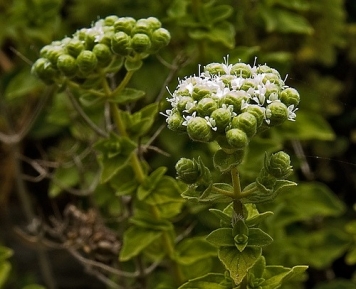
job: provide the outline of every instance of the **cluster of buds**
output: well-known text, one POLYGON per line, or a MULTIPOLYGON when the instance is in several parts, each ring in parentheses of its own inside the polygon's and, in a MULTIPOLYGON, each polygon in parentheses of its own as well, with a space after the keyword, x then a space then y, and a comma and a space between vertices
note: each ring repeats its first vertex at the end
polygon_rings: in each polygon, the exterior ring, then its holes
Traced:
POLYGON ((117 72, 124 63, 126 70, 134 70, 140 68, 141 60, 151 54, 155 53, 170 42, 170 35, 168 31, 161 27, 161 22, 156 18, 152 17, 136 20, 130 17, 126 17, 108 16, 95 22, 91 28, 84 28, 78 31, 71 37, 67 37, 59 41, 54 41, 49 45, 43 47, 40 52, 40 57, 33 65, 32 70, 34 74, 47 83, 53 83, 65 77, 81 83, 87 78, 98 73, 110 73, 117 72))
POLYGON ((226 59, 224 63, 209 63, 198 76, 191 76, 179 81, 179 85, 168 100, 172 108, 166 111, 167 123, 170 130, 186 132, 193 141, 208 142, 217 140, 222 149, 228 153, 232 153, 237 150, 243 150, 255 134, 264 127, 270 127, 279 125, 288 120, 293 121, 296 117, 295 112, 300 99, 299 93, 293 88, 286 86, 278 71, 266 65, 252 66, 242 63, 228 64, 226 59))

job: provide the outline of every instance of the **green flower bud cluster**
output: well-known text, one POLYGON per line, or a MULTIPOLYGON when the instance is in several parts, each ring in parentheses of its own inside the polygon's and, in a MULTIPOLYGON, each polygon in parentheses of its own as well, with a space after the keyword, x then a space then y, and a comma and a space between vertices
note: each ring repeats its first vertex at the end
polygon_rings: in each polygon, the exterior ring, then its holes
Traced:
POLYGON ((259 176, 257 177, 256 182, 259 186, 268 189, 273 189, 274 186, 277 180, 283 180, 287 178, 291 174, 293 170, 291 164, 290 157, 286 152, 281 151, 276 153, 275 153, 270 156, 265 155, 264 166, 260 172, 259 176))
POLYGON ((298 92, 293 88, 286 86, 278 71, 266 65, 252 66, 243 63, 229 64, 225 58, 225 63, 212 63, 205 66, 204 71, 197 76, 190 76, 180 81, 176 89, 167 100, 171 105, 171 109, 166 110, 167 123, 169 128, 175 131, 187 132, 191 140, 206 142, 217 140, 224 150, 232 152, 246 147, 250 139, 263 127, 270 127, 279 125, 288 120, 293 121, 296 116, 295 112, 299 103, 300 97, 298 92))
POLYGON ((79 30, 70 37, 67 37, 59 41, 54 41, 50 44, 43 47, 40 52, 40 57, 34 64, 31 71, 46 83, 53 83, 64 78, 69 78, 80 83, 85 79, 94 75, 100 72, 112 73, 118 71, 125 62, 125 68, 129 67, 138 68, 141 60, 150 54, 155 53, 169 43, 170 39, 170 35, 168 31, 161 27, 160 21, 156 18, 152 17, 136 20, 130 17, 126 17, 108 16, 95 22, 91 28, 84 28, 79 30))

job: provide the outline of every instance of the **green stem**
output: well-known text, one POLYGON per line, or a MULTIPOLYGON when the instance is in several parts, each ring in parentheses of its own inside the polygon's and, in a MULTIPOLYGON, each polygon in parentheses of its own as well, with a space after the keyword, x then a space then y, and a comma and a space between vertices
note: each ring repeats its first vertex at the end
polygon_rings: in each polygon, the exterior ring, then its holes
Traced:
POLYGON ((241 193, 241 198, 243 198, 247 197, 253 193, 254 192, 258 190, 257 186, 253 186, 253 187, 247 190, 243 190, 241 193))
POLYGON ((127 71, 127 72, 124 78, 120 84, 112 93, 112 95, 114 95, 122 91, 126 86, 130 80, 133 75, 135 71, 127 71))
POLYGON ((211 189, 212 189, 212 191, 216 192, 231 198, 234 199, 235 196, 234 193, 231 192, 223 189, 218 188, 213 185, 211 189))
POLYGON ((233 193, 234 195, 234 199, 240 199, 242 198, 241 193, 241 187, 239 173, 237 167, 233 167, 231 170, 232 184, 234 189, 233 193))
MULTIPOLYGON (((99 97, 105 97, 108 95, 106 94, 93 89, 84 89, 84 90, 90 93, 99 97)), ((70 88, 74 88, 78 89, 83 90, 83 88, 78 84, 74 82, 71 81, 67 81, 66 83, 70 88)))

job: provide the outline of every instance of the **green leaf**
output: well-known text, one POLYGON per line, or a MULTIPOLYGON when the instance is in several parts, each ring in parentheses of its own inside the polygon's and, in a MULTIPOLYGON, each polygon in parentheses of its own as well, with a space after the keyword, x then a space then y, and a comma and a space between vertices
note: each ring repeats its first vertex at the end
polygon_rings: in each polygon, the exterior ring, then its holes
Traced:
POLYGON ((126 70, 129 71, 135 71, 140 69, 143 63, 143 61, 141 59, 137 60, 129 59, 131 58, 126 58, 124 64, 126 70))
POLYGON ((127 104, 134 102, 140 99, 145 95, 145 91, 135 89, 131 88, 124 88, 124 89, 113 95, 112 96, 109 100, 111 102, 112 102, 124 105, 127 104))
POLYGON ((11 269, 11 264, 8 262, 0 262, 0 288, 3 288, 9 276, 11 269))
POLYGON ((240 284, 247 274, 249 269, 257 262, 262 253, 262 248, 247 247, 241 252, 235 249, 237 247, 220 247, 218 251, 218 256, 221 261, 224 265, 227 270, 229 270, 231 278, 234 280, 235 284, 240 284))
POLYGON ((101 152, 98 158, 99 163, 102 169, 101 182, 104 183, 110 180, 119 170, 127 165, 130 159, 131 155, 136 147, 136 144, 126 137, 120 137, 112 133, 109 138, 98 142, 94 147, 101 152))
POLYGON ((110 180, 109 183, 110 185, 115 191, 116 196, 130 195, 134 193, 137 189, 139 183, 136 179, 133 170, 130 165, 125 165, 127 166, 122 166, 110 180))
POLYGON ((180 18, 185 16, 187 11, 187 8, 189 4, 189 2, 185 0, 176 0, 172 2, 168 10, 167 11, 167 15, 172 18, 180 18))
POLYGON ((179 289, 230 289, 232 288, 232 284, 227 284, 225 277, 223 274, 213 273, 209 273, 204 276, 200 277, 190 280, 178 288, 179 289))
POLYGON ((294 12, 287 10, 274 7, 273 8, 269 8, 263 5, 260 10, 261 15, 266 24, 266 28, 268 32, 273 32, 275 31, 285 33, 312 34, 314 30, 312 26, 309 24, 307 19, 303 16, 294 12))
POLYGON ((53 179, 49 186, 49 196, 53 198, 59 195, 65 188, 69 188, 74 186, 78 184, 80 178, 79 175, 78 168, 74 166, 72 167, 61 167, 57 168, 54 174, 53 179))
POLYGON ((337 280, 329 280, 326 282, 322 282, 318 283, 314 289, 352 289, 356 288, 356 282, 351 280, 347 280, 339 279, 337 280))
POLYGON ((143 228, 142 227, 132 226, 125 231, 123 241, 123 246, 120 252, 120 258, 119 256, 120 261, 127 261, 131 259, 139 254, 147 247, 153 242, 159 238, 162 234, 162 232, 143 228))
POLYGON ((167 170, 167 168, 163 167, 159 167, 148 176, 147 176, 139 187, 138 186, 137 196, 139 200, 143 200, 154 190, 161 179, 167 170))
POLYGON ((260 247, 268 245, 272 243, 273 241, 272 237, 260 229, 258 228, 249 228, 248 242, 248 246, 255 246, 260 247))
POLYGON ((207 241, 217 247, 221 247, 224 246, 228 247, 231 246, 235 246, 235 243, 233 237, 232 228, 220 228, 211 232, 206 238, 207 241))
POLYGON ((292 268, 288 268, 280 266, 266 266, 266 269, 263 278, 265 278, 265 280, 262 285, 262 289, 272 289, 279 288, 282 284, 284 282, 294 278, 295 277, 303 273, 307 270, 308 266, 296 266, 292 268))
POLYGON ((185 239, 177 245, 176 250, 177 255, 176 256, 176 261, 180 264, 185 265, 189 265, 201 260, 212 257, 216 256, 216 248, 207 242, 204 237, 194 237, 187 239, 185 239))
POLYGON ((285 139, 313 140, 319 140, 326 141, 335 139, 335 134, 329 123, 325 119, 324 117, 317 113, 313 112, 298 111, 296 121, 295 123, 287 122, 282 125, 278 128, 279 132, 283 137, 285 139))
POLYGON ((130 219, 130 223, 134 224, 136 226, 144 229, 148 229, 158 231, 169 231, 173 229, 173 226, 171 222, 167 220, 162 219, 158 220, 149 214, 145 212, 140 212, 130 219))
POLYGON ((225 21, 217 24, 213 26, 209 29, 207 30, 206 28, 202 29, 191 29, 188 33, 188 34, 192 39, 199 40, 208 40, 212 42, 223 44, 226 48, 233 49, 235 45, 235 41, 234 37, 235 35, 235 31, 234 26, 230 23, 225 21))
POLYGON ((142 109, 136 113, 132 114, 128 112, 122 112, 122 118, 126 128, 127 133, 133 138, 137 138, 146 134, 152 126, 158 113, 158 103, 153 103, 146 106, 142 109))
POLYGON ((223 225, 227 225, 231 224, 232 220, 231 215, 229 215, 220 210, 212 208, 208 210, 218 217, 221 221, 221 227, 223 227, 223 225))
POLYGON ((204 16, 210 25, 214 25, 218 22, 226 19, 231 16, 233 12, 233 8, 229 5, 205 5, 205 9, 201 9, 204 14, 204 16))
POLYGON ((13 250, 4 246, 0 246, 0 262, 7 260, 9 258, 13 255, 13 250))

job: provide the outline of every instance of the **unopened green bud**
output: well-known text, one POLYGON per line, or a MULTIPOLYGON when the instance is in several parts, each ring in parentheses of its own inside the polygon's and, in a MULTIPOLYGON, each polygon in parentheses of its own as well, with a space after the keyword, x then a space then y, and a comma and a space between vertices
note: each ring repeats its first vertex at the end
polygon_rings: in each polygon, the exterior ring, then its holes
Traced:
POLYGON ((285 88, 280 94, 280 100, 287 106, 294 105, 295 108, 299 103, 300 99, 300 96, 297 90, 293 88, 285 88))
POLYGON ((225 75, 226 73, 224 67, 224 65, 220 63, 210 63, 204 67, 204 72, 213 75, 225 75))
POLYGON ((152 44, 151 50, 154 52, 156 52, 160 49, 168 45, 169 41, 170 43, 171 36, 168 30, 167 30, 163 28, 159 28, 155 30, 154 30, 151 36, 151 40, 152 44))
POLYGON ((54 81, 54 79, 57 75, 57 71, 48 59, 44 58, 39 58, 33 65, 31 69, 31 72, 47 84, 52 84, 54 81))
POLYGON ((114 26, 115 32, 123 32, 127 34, 127 35, 131 35, 131 32, 136 23, 136 21, 134 18, 130 17, 122 17, 115 21, 114 26))
POLYGON ((264 111, 260 106, 256 105, 249 105, 245 111, 253 115, 256 119, 257 123, 256 124, 258 129, 262 124, 265 116, 264 111))
POLYGON ((91 51, 87 50, 83 50, 78 56, 77 59, 77 63, 78 67, 81 72, 88 73, 92 71, 96 68, 98 61, 95 54, 91 51))
POLYGON ((107 65, 111 62, 112 58, 112 53, 110 49, 107 45, 98 43, 94 46, 92 51, 95 55, 98 60, 99 65, 105 66, 107 65))
POLYGON ((212 141, 213 137, 213 135, 211 127, 210 127, 205 119, 201 117, 193 117, 187 121, 187 132, 190 138, 195 141, 204 142, 208 142, 212 141))
POLYGON ((166 123, 167 121, 167 127, 173 131, 183 131, 185 130, 185 126, 183 126, 184 119, 179 112, 175 112, 171 114, 167 117, 166 123))
POLYGON ((127 34, 124 32, 120 32, 122 31, 115 33, 111 41, 111 48, 113 52, 120 55, 125 56, 129 54, 131 50, 131 37, 127 34))
POLYGON ((276 70, 266 65, 259 65, 256 70, 256 71, 258 74, 267 73, 274 73, 276 70))
POLYGON ((293 170, 291 165, 290 156, 286 153, 282 151, 276 153, 271 155, 270 157, 265 159, 265 170, 270 174, 276 178, 279 179, 283 179, 285 178, 292 173, 293 170))
POLYGON ((202 85, 197 85, 193 87, 192 97, 193 99, 198 101, 204 98, 210 97, 211 96, 211 92, 210 89, 202 85))
POLYGON ((95 29, 87 29, 85 33, 85 40, 84 38, 85 48, 87 50, 92 50, 97 41, 98 33, 95 29))
POLYGON ((212 112, 218 109, 218 105, 215 100, 214 100, 211 98, 204 98, 200 100, 197 105, 197 111, 200 116, 210 116, 212 112))
POLYGON ((152 31, 150 23, 147 19, 138 19, 136 23, 132 29, 131 34, 131 35, 140 34, 145 34, 150 36, 152 31))
POLYGON ((227 127, 230 123, 232 117, 232 113, 230 109, 228 108, 219 108, 212 112, 211 116, 210 116, 215 122, 215 126, 217 127, 218 131, 222 131, 224 132, 227 127))
POLYGON ((231 81, 232 81, 237 78, 235 77, 237 76, 231 75, 222 75, 220 78, 220 79, 224 84, 227 87, 231 88, 231 81))
POLYGON ((281 80, 280 76, 274 73, 266 73, 262 81, 265 85, 268 80, 271 83, 275 84, 279 86, 283 85, 283 81, 281 80))
POLYGON ((270 83, 266 88, 265 96, 270 99, 273 98, 274 100, 278 99, 278 96, 280 89, 278 85, 273 83, 270 83))
POLYGON ((270 126, 274 126, 279 125, 285 122, 288 118, 288 109, 286 105, 281 102, 277 101, 270 103, 266 108, 266 116, 270 126))
POLYGON ((84 46, 83 41, 82 41, 77 38, 72 38, 66 45, 67 52, 72 56, 76 58, 80 53, 80 52, 84 50, 84 46))
POLYGON ((243 130, 249 138, 256 134, 257 130, 257 121, 256 117, 252 114, 248 112, 244 112, 234 117, 233 118, 231 122, 231 127, 233 128, 237 128, 243 130))
POLYGON ((104 20, 104 25, 109 26, 113 26, 118 19, 119 21, 119 17, 115 15, 110 15, 112 16, 107 16, 104 20))
POLYGON ((77 69, 76 59, 70 55, 68 54, 62 54, 64 55, 60 55, 57 60, 57 66, 60 71, 66 76, 69 77, 71 77, 75 76, 76 73, 78 68, 77 69))
POLYGON ((146 52, 150 49, 151 45, 151 42, 149 36, 145 34, 141 33, 137 33, 133 35, 131 45, 134 51, 138 53, 141 53, 146 52))
POLYGON ((242 90, 247 91, 251 88, 255 89, 256 85, 254 81, 252 80, 246 79, 243 83, 240 88, 242 90))
POLYGON ((228 144, 230 144, 232 147, 241 150, 239 149, 244 149, 248 144, 249 140, 247 135, 246 134, 243 130, 236 128, 235 128, 228 130, 226 133, 226 137, 228 144))
POLYGON ((247 92, 242 90, 237 90, 239 91, 230 91, 229 93, 225 94, 221 100, 221 104, 226 104, 227 106, 232 105, 233 107, 233 111, 237 113, 240 113, 242 108, 242 104, 248 101, 250 97, 249 96, 247 92))
POLYGON ((155 30, 161 28, 161 22, 155 17, 148 17, 146 20, 146 21, 149 25, 151 29, 151 30, 155 30))
POLYGON ((67 53, 65 49, 61 46, 52 46, 47 52, 46 58, 48 58, 51 63, 55 66, 56 66, 58 58, 58 57, 67 53))
POLYGON ((251 66, 244 63, 237 63, 233 65, 230 71, 231 74, 234 75, 239 76, 237 77, 250 78, 252 75, 251 66))
POLYGON ((193 160, 192 160, 185 158, 181 158, 176 164, 175 168, 177 172, 177 178, 187 184, 192 184, 196 182, 199 178, 200 176, 200 172, 198 164, 193 160))
POLYGON ((188 110, 188 113, 191 113, 190 109, 194 106, 195 106, 193 98, 189 96, 183 96, 181 97, 180 97, 177 103, 176 107, 179 112, 183 112, 184 110, 188 110))

